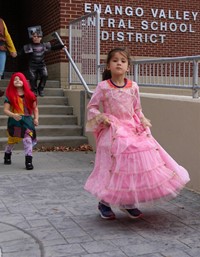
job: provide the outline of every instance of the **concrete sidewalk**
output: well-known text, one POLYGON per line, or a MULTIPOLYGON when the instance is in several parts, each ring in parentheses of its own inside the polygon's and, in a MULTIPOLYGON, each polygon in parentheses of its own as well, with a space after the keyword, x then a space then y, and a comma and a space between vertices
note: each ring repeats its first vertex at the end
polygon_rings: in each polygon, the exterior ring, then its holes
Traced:
POLYGON ((0 257, 137 257, 196 257, 200 256, 200 195, 185 189, 181 193, 176 199, 150 208, 142 209, 145 218, 138 220, 131 220, 123 213, 116 209, 117 220, 111 221, 105 221, 100 218, 97 208, 97 200, 82 189, 85 181, 93 167, 94 153, 78 152, 34 152, 33 162, 35 169, 31 171, 25 170, 24 155, 22 151, 15 151, 12 156, 12 165, 3 165, 3 152, 0 153, 0 257))

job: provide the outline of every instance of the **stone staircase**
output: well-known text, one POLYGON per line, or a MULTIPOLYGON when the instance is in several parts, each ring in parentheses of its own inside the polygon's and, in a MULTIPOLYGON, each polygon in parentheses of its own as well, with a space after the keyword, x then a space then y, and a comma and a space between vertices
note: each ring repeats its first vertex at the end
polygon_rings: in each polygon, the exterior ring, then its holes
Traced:
MULTIPOLYGON (((47 81, 47 85, 45 89, 45 97, 38 97, 39 119, 39 126, 36 128, 38 144, 36 146, 37 148, 42 146, 47 147, 61 146, 68 147, 78 147, 81 145, 89 143, 87 139, 83 134, 83 128, 77 125, 77 117, 73 113, 73 107, 68 105, 68 99, 64 95, 63 91, 60 87, 59 81, 47 81)), ((7 120, 7 116, 3 112, 3 107, 4 97, 0 97, 0 150, 4 150, 4 146, 7 141, 6 130, 7 120)), ((0 81, 0 88, 5 91, 5 89, 9 81, 5 79, 0 81)), ((23 149, 23 145, 22 142, 16 145, 15 149, 23 149)))

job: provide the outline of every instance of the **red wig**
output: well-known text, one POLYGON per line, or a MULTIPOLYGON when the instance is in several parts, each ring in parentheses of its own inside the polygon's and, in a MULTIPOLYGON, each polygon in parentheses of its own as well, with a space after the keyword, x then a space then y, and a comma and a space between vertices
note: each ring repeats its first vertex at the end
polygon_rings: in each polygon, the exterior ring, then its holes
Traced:
POLYGON ((25 103, 27 107, 30 114, 32 114, 33 108, 33 103, 38 100, 37 99, 34 93, 31 91, 30 86, 24 74, 17 72, 12 75, 10 81, 6 90, 6 96, 13 107, 15 109, 18 111, 22 111, 20 108, 18 100, 18 94, 17 89, 14 85, 14 80, 17 75, 23 83, 24 97, 25 103))

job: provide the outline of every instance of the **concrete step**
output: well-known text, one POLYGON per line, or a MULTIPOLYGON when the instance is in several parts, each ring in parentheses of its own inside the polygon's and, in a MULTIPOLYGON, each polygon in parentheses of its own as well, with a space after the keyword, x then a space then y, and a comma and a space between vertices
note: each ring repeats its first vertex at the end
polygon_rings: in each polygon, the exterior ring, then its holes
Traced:
MULTIPOLYGON (((60 82, 58 81, 47 81, 46 85, 44 89, 45 96, 64 96, 64 94, 62 88, 60 86, 60 82)), ((0 82, 0 86, 1 90, 6 91, 6 88, 9 82, 9 80, 1 80, 0 82)))
MULTIPOLYGON (((37 99, 39 111, 39 125, 36 129, 38 143, 36 147, 51 147, 58 146, 77 147, 83 144, 87 144, 88 142, 87 137, 83 136, 83 127, 77 125, 78 123, 77 116, 73 115, 73 106, 69 106, 67 97, 64 95, 63 91, 60 87, 60 81, 48 81, 44 90, 45 96, 43 97, 38 96, 37 99)), ((4 150, 4 147, 7 142, 6 130, 8 117, 3 113, 3 105, 5 96, 0 99, 0 150, 4 150)), ((1 90, 5 90, 10 80, 0 80, 0 86, 1 90)), ((22 142, 15 146, 15 149, 23 149, 23 145, 22 142)))
MULTIPOLYGON (((36 127, 36 130, 37 136, 58 136, 81 136, 82 134, 82 127, 77 125, 62 125, 58 124, 60 125, 40 125, 36 127)), ((0 137, 6 137, 6 132, 7 126, 0 126, 0 137)))
MULTIPOLYGON (((47 80, 45 88, 61 88, 60 86, 60 82, 56 80, 47 80)), ((5 89, 9 83, 10 80, 8 79, 3 79, 1 81, 0 79, 1 90, 3 87, 4 91, 5 89)))
MULTIPOLYGON (((40 105, 38 106, 39 110, 39 114, 41 115, 43 114, 60 115, 73 115, 73 108, 72 106, 60 105, 40 105)), ((3 105, 1 105, 0 108, 0 114, 4 115, 3 110, 3 105)))
POLYGON ((72 106, 50 105, 39 105, 39 111, 40 115, 44 114, 59 115, 73 115, 73 108, 72 106))
POLYGON ((63 136, 51 137, 51 140, 49 140, 49 137, 45 137, 46 136, 42 137, 38 137, 38 145, 37 143, 36 147, 47 146, 62 146, 77 147, 84 144, 88 143, 87 137, 83 136, 63 136))
POLYGON ((81 136, 82 134, 82 127, 77 125, 62 125, 58 124, 60 125, 41 125, 36 128, 37 130, 37 135, 40 136, 46 136, 46 135, 54 137, 55 136, 81 136))
MULTIPOLYGON (((83 136, 60 136, 54 137, 42 136, 38 136, 37 139, 38 143, 37 144, 34 148, 38 148, 43 146, 45 147, 62 146, 73 147, 77 147, 81 145, 89 143, 87 137, 83 136)), ((4 151, 5 146, 7 142, 7 138, 5 137, 1 138, 0 139, 0 151, 4 151)), ((23 150, 23 143, 21 142, 17 144, 16 143, 15 148, 17 150, 23 150)))
POLYGON ((60 88, 45 88, 44 91, 45 97, 48 96, 64 96, 63 90, 60 88))
POLYGON ((46 96, 44 97, 37 97, 38 105, 68 105, 68 101, 67 97, 61 96, 46 96))
MULTIPOLYGON (((68 105, 68 99, 66 97, 62 96, 46 96, 44 97, 37 97, 38 105, 38 106, 41 105, 68 105)), ((0 100, 0 105, 2 106, 4 102, 5 97, 1 97, 0 100)))
MULTIPOLYGON (((39 118, 39 124, 42 125, 71 125, 77 125, 77 117, 73 115, 40 115, 39 118)), ((5 115, 0 115, 0 121, 1 126, 6 126, 7 124, 8 117, 5 115)))
POLYGON ((73 115, 40 115, 39 122, 40 125, 70 125, 70 124, 73 125, 77 125, 77 117, 73 115))

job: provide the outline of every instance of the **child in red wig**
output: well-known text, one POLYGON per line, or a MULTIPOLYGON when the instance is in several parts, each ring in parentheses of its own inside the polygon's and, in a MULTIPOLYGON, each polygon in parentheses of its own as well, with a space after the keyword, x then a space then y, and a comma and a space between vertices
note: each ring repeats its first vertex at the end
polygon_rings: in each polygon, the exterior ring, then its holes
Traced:
POLYGON ((25 76, 22 73, 18 72, 13 74, 6 90, 6 97, 4 103, 4 112, 8 117, 7 129, 8 135, 8 141, 6 147, 5 146, 4 164, 8 165, 11 164, 11 155, 15 144, 23 140, 24 149, 25 153, 25 164, 27 170, 31 170, 34 168, 32 162, 32 151, 33 147, 36 143, 36 135, 35 126, 38 126, 38 120, 39 116, 37 104, 37 100, 35 94, 31 91, 30 86, 25 76))

